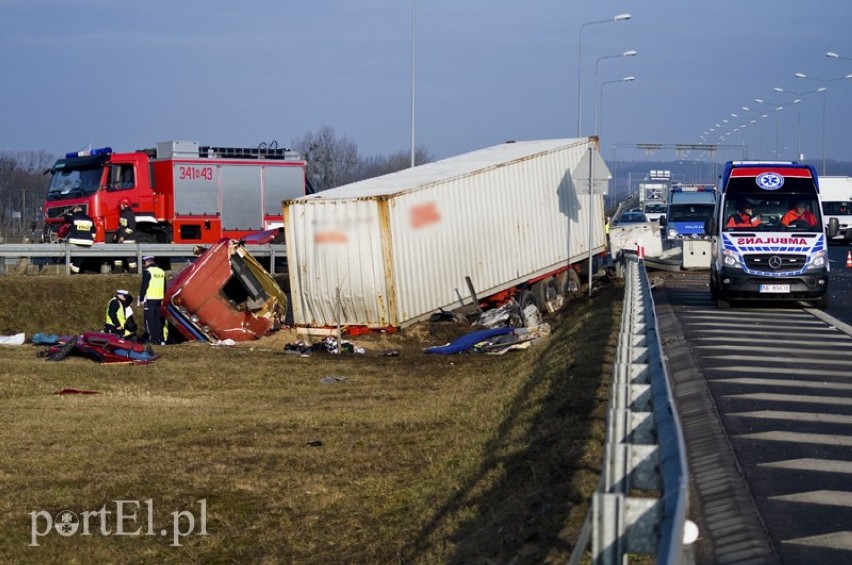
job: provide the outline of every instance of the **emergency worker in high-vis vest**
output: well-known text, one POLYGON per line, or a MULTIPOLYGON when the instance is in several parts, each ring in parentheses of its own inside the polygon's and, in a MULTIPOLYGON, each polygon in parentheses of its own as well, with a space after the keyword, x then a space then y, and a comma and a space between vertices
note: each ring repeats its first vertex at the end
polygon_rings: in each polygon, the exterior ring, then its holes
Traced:
POLYGON ((135 338, 137 329, 136 324, 133 318, 133 312, 131 304, 133 298, 127 290, 117 290, 115 294, 110 300, 107 305, 104 332, 119 336, 125 339, 131 339, 135 338))
POLYGON ((138 303, 144 305, 144 312, 145 330, 147 334, 149 343, 161 345, 165 344, 163 329, 164 322, 162 312, 162 304, 165 288, 165 271, 156 265, 155 258, 151 256, 143 257, 144 268, 138 303))
MULTIPOLYGON (((72 214, 69 219, 70 228, 67 234, 66 241, 69 243, 81 246, 90 246, 94 243, 95 235, 94 220, 84 212, 83 207, 78 205, 74 207, 72 214)), ((76 274, 80 273, 82 269, 83 259, 78 257, 72 260, 71 269, 72 273, 76 274)))

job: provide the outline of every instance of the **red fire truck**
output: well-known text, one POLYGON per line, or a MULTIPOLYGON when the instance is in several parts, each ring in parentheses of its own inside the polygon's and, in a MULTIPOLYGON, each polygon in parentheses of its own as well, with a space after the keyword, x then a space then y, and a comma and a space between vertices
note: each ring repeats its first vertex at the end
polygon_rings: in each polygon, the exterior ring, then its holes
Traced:
POLYGON ((256 148, 239 148, 202 146, 190 141, 170 141, 157 144, 156 148, 117 154, 107 147, 66 154, 53 165, 51 181, 43 207, 44 241, 58 241, 60 228, 78 204, 94 220, 97 242, 112 242, 118 225, 121 200, 128 199, 135 214, 139 243, 187 243, 212 244, 224 237, 239 239, 249 233, 282 227, 282 201, 314 192, 306 178, 306 162, 294 151, 263 144, 256 148))

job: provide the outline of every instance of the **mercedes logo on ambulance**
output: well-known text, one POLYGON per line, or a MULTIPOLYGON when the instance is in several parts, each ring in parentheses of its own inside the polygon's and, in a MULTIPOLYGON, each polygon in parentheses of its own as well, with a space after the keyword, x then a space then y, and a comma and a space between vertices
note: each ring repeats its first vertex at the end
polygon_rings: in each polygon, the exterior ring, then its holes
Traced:
POLYGON ((778 190, 784 185, 784 178, 781 174, 774 172, 764 172, 757 176, 755 180, 759 188, 766 190, 778 190))
POLYGON ((774 255, 770 257, 768 262, 770 267, 773 269, 777 269, 781 267, 782 263, 782 259, 778 256, 774 255))

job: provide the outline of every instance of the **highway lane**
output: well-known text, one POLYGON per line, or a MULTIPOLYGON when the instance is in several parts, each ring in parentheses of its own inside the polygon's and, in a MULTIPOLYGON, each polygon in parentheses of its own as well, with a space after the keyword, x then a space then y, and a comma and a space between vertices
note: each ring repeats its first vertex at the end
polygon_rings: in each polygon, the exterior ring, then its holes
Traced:
POLYGON ((832 316, 852 326, 852 268, 846 268, 847 252, 852 251, 852 247, 844 245, 832 245, 829 249, 829 256, 831 271, 829 286, 829 305, 825 311, 832 316))
POLYGON ((852 270, 845 267, 846 246, 831 247, 832 269, 829 309, 820 317, 796 304, 735 304, 731 310, 717 311, 710 299, 706 273, 650 273, 662 282, 654 292, 662 342, 687 445, 690 463, 692 513, 702 532, 695 551, 699 563, 742 561, 766 563, 852 563, 852 350, 850 293, 852 270))

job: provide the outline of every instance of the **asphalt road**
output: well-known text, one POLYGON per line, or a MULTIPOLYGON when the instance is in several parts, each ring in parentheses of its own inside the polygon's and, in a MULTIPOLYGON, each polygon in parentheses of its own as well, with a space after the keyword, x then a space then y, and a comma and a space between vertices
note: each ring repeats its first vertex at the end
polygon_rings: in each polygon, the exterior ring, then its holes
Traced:
POLYGON ((823 313, 795 304, 736 303, 730 310, 717 310, 709 296, 706 273, 649 273, 662 282, 654 292, 662 343, 687 446, 691 480, 691 516, 699 525, 701 536, 695 547, 698 563, 738 562, 761 563, 852 563, 852 335, 852 268, 846 269, 847 246, 832 246, 829 251, 832 271, 828 309, 823 313))
POLYGON ((825 311, 832 316, 852 326, 852 268, 846 268, 847 254, 852 250, 852 246, 840 245, 832 245, 829 249, 829 256, 831 271, 829 286, 829 306, 825 311))

